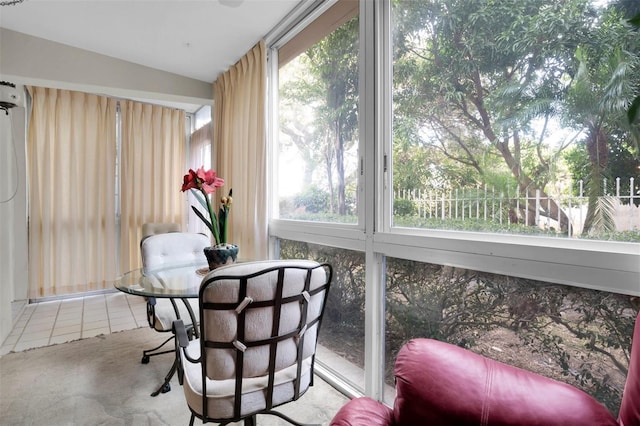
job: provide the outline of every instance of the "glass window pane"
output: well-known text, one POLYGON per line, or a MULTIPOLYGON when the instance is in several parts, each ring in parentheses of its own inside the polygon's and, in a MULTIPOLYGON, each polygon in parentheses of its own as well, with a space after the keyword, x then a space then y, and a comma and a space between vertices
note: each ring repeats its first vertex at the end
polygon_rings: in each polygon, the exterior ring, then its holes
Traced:
MULTIPOLYGON (((357 223, 358 145, 358 16, 351 18, 330 33, 323 36, 300 54, 279 65, 279 124, 276 192, 279 202, 279 218, 314 221, 350 223, 357 223)), ((310 36, 304 32, 305 40, 310 36)))
POLYGON ((198 109, 195 113, 195 128, 196 130, 211 122, 211 116, 212 110, 210 105, 204 105, 198 109))
POLYGON ((364 266, 365 258, 364 253, 287 240, 279 240, 280 246, 280 257, 291 259, 310 259, 331 264, 334 273, 327 304, 322 322, 319 340, 317 360, 358 389, 364 390, 364 337, 365 271, 364 266))
POLYGON ((636 135, 631 131, 626 112, 640 85, 640 50, 637 33, 627 20, 639 12, 638 3, 591 0, 552 2, 545 0, 482 2, 393 0, 392 5, 393 59, 393 226, 431 228, 640 241, 640 165, 636 135))
MULTIPOLYGON (((439 265, 388 258, 386 280, 386 383, 393 387, 393 365, 395 357, 402 345, 412 338, 423 337, 449 342, 490 358, 552 378, 582 389, 607 406, 613 414, 617 416, 629 364, 628 359, 635 317, 640 306, 631 296, 622 295, 439 265)), ((384 395, 387 402, 393 401, 393 391, 384 395)))

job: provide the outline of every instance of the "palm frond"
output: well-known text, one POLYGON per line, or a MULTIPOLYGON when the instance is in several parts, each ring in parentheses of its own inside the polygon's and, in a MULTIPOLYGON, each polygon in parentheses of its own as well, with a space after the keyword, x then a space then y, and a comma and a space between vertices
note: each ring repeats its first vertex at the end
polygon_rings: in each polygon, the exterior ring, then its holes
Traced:
POLYGON ((616 229, 614 213, 615 214, 616 198, 612 196, 600 196, 595 204, 594 215, 593 217, 592 230, 597 233, 610 232, 614 232, 616 229))
POLYGON ((631 83, 631 79, 629 75, 631 71, 630 63, 622 59, 620 55, 616 54, 612 59, 611 66, 613 70, 612 74, 603 91, 599 107, 600 111, 607 113, 614 111, 623 111, 632 101, 630 96, 632 92, 631 83))

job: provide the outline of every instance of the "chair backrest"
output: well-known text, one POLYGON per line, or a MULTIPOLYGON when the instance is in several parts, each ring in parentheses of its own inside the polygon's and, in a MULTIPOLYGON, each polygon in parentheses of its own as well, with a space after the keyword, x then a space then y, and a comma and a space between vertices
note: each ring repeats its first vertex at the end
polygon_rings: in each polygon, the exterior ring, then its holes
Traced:
POLYGON ((142 227, 142 234, 141 239, 145 238, 152 235, 175 232, 181 232, 180 224, 174 223, 144 223, 142 227))
POLYGON ((203 251, 205 247, 212 245, 208 237, 202 234, 196 233, 173 232, 153 235, 149 236, 141 241, 140 246, 143 268, 146 271, 166 267, 207 262, 203 251))
POLYGON ((620 426, 640 426, 640 311, 636 318, 632 340, 628 372, 619 413, 618 419, 620 426))
MULTIPOLYGON (((308 388, 312 381, 314 357, 319 329, 332 277, 331 265, 303 260, 276 260, 270 261, 239 263, 211 271, 203 280, 200 290, 200 334, 203 376, 215 381, 235 380, 234 403, 234 417, 239 418, 246 413, 241 394, 247 387, 264 386, 265 407, 258 408, 269 410, 278 405, 298 399, 308 388), (283 399, 280 395, 274 395, 274 389, 283 382, 293 383, 293 394, 283 399)), ((207 383, 205 379, 203 394, 203 407, 206 407, 207 383)))

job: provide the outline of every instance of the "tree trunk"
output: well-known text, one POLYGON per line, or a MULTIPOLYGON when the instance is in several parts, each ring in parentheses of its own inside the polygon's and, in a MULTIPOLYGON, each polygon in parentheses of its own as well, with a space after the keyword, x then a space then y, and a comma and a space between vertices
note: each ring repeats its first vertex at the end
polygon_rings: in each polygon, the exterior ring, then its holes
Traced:
POLYGON ((344 163, 344 142, 341 134, 339 120, 335 124, 335 151, 337 175, 337 185, 338 207, 338 215, 346 215, 345 188, 344 163))
POLYGON ((608 162, 608 154, 607 137, 601 126, 589 121, 586 126, 589 128, 589 134, 587 140, 587 149, 592 168, 589 174, 589 179, 587 192, 588 196, 588 205, 587 212, 582 232, 586 234, 592 229, 594 221, 599 197, 605 194, 605 188, 603 188, 603 173, 608 162))

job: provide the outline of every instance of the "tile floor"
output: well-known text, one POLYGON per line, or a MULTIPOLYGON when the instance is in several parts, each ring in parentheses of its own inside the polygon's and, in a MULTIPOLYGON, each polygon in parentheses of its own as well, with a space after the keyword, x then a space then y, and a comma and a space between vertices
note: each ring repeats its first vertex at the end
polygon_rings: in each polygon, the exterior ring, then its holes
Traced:
POLYGON ((26 305, 16 321, 13 330, 7 337, 0 347, 0 357, 12 351, 17 352, 29 349, 62 343, 85 338, 148 326, 146 315, 146 303, 143 297, 130 295, 120 292, 110 292, 104 294, 42 302, 26 305))

